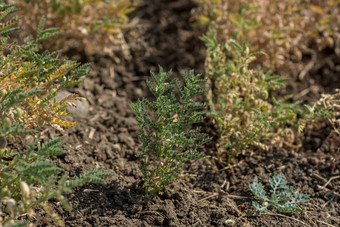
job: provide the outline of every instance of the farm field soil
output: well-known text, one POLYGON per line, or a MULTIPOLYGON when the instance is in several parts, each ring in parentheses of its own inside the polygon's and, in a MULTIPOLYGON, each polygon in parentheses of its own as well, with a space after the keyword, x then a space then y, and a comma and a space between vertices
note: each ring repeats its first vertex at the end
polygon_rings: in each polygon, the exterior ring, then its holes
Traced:
MULTIPOLYGON (((66 196, 73 210, 67 211, 55 201, 51 201, 56 211, 64 221, 66 226, 224 226, 227 220, 235 226, 340 226, 340 220, 340 177, 340 156, 339 152, 340 138, 335 134, 331 134, 331 128, 327 121, 309 126, 301 137, 302 146, 299 150, 288 148, 268 152, 259 150, 253 153, 245 152, 228 168, 220 167, 212 156, 216 148, 214 139, 201 150, 207 157, 188 164, 183 172, 183 178, 168 187, 163 194, 152 198, 145 197, 142 174, 139 168, 141 160, 134 155, 142 148, 137 136, 138 128, 130 103, 142 97, 150 97, 144 82, 149 75, 149 70, 157 71, 158 64, 168 70, 172 68, 176 77, 185 70, 195 69, 195 73, 203 73, 204 68, 205 50, 204 44, 198 38, 204 31, 191 26, 191 11, 196 5, 190 1, 158 1, 144 0, 130 16, 134 27, 125 31, 125 40, 132 58, 127 60, 117 52, 114 58, 100 53, 88 57, 81 53, 68 52, 69 57, 80 57, 84 61, 93 61, 94 65, 91 73, 79 87, 73 88, 71 92, 76 92, 87 99, 89 104, 75 113, 74 118, 80 125, 64 130, 64 147, 69 153, 54 160, 73 177, 80 173, 98 167, 113 173, 105 185, 86 185, 75 190, 74 193, 66 196), (302 205, 304 212, 287 215, 276 213, 259 214, 254 212, 251 205, 253 198, 248 186, 256 175, 261 182, 267 182, 269 177, 278 173, 284 173, 289 183, 301 193, 311 194, 310 201, 302 205)), ((340 85, 340 61, 334 50, 326 50, 317 57, 333 62, 311 70, 302 81, 291 79, 285 92, 293 94, 304 100, 316 100, 324 90, 329 92, 340 85), (315 88, 304 94, 300 92, 311 87, 315 88)), ((216 130, 210 121, 204 123, 205 132, 216 139, 216 130)), ((61 135, 58 131, 47 129, 44 135, 51 138, 61 135)), ((46 225, 46 220, 38 219, 36 225, 41 226, 46 225)))

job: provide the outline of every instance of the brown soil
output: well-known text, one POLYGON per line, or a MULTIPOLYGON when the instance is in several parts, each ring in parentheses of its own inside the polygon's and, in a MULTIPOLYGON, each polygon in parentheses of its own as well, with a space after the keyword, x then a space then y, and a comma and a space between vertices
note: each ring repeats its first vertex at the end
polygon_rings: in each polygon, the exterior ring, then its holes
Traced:
MULTIPOLYGON (((138 129, 130 103, 144 96, 149 97, 144 81, 149 75, 149 70, 157 70, 158 65, 164 66, 165 70, 173 69, 175 76, 184 70, 195 69, 196 73, 203 73, 205 48, 203 44, 198 38, 202 33, 191 26, 190 12, 196 5, 190 1, 158 1, 144 0, 131 15, 131 19, 135 25, 133 29, 127 30, 125 36, 132 58, 127 60, 117 52, 115 58, 101 54, 94 56, 87 56, 78 52, 69 52, 69 57, 77 57, 85 61, 93 61, 94 65, 91 73, 80 86, 71 90, 86 98, 90 104, 88 110, 80 111, 74 117, 80 126, 68 129, 64 133, 64 147, 69 153, 56 159, 56 163, 73 177, 83 172, 99 167, 113 173, 105 185, 85 185, 66 196, 72 207, 71 212, 66 211, 55 201, 50 201, 67 226, 226 226, 227 219, 236 226, 340 226, 339 186, 340 179, 335 177, 340 175, 339 137, 330 134, 331 129, 326 121, 309 127, 301 138, 303 145, 299 152, 288 149, 271 152, 259 151, 245 153, 235 160, 236 164, 228 168, 220 168, 211 156, 216 149, 214 140, 201 150, 207 157, 187 165, 183 172, 186 177, 167 187, 163 194, 152 198, 145 197, 142 174, 139 168, 141 160, 135 156, 141 146, 137 137, 138 129), (251 204, 253 198, 248 186, 254 177, 258 176, 260 181, 265 182, 275 173, 284 173, 290 185, 300 192, 310 194, 310 201, 302 205, 304 212, 285 215, 276 212, 260 214, 253 211, 251 204)), ((320 92, 332 90, 340 84, 339 75, 340 67, 339 56, 332 50, 317 55, 327 63, 320 62, 304 77, 303 81, 295 80, 290 82, 287 92, 299 95, 305 100, 314 100, 320 96, 320 92), (301 95, 301 89, 311 89, 301 95)), ((204 130, 213 137, 216 129, 207 121, 204 130)), ((59 136, 59 132, 48 130, 48 137, 59 136)), ((309 56, 305 56, 306 62, 310 60, 309 56)), ((45 225, 42 221, 38 225, 45 225)))

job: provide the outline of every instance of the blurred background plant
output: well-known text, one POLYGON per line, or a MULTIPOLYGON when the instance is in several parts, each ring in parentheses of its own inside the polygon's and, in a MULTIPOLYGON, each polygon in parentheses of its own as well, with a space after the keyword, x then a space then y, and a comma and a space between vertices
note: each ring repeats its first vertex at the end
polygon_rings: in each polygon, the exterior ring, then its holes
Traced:
MULTIPOLYGON (((65 51, 70 49, 74 49, 78 51, 84 51, 88 54, 105 52, 107 54, 112 55, 110 46, 114 45, 126 47, 126 45, 122 31, 129 26, 128 14, 133 11, 136 5, 133 0, 41 0, 37 1, 23 0, 12 0, 20 10, 21 14, 24 19, 20 21, 20 26, 24 28, 28 28, 31 35, 36 33, 36 25, 42 16, 46 16, 46 26, 51 27, 56 27, 60 28, 60 36, 51 42, 45 42, 44 45, 48 50, 60 50, 65 51)), ((126 58, 129 58, 129 53, 124 49, 123 53, 126 58)))
POLYGON ((309 48, 312 44, 319 51, 327 47, 333 48, 335 45, 339 45, 340 33, 339 29, 340 1, 336 0, 315 1, 295 0, 282 1, 250 0, 230 1, 232 0, 196 0, 199 6, 193 13, 194 24, 200 26, 211 26, 217 30, 217 39, 223 43, 232 38, 241 43, 251 43, 251 51, 263 51, 268 54, 269 58, 261 57, 253 64, 259 64, 266 70, 270 69, 274 72, 279 72, 280 75, 296 76, 302 70, 297 70, 295 63, 301 60, 304 54, 311 56, 315 55, 315 50, 309 48))

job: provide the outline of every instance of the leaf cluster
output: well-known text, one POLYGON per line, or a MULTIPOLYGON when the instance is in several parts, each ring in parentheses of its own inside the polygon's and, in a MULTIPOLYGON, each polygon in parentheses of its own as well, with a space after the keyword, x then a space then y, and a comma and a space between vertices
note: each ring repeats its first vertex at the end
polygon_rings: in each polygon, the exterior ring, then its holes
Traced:
POLYGON ((259 182, 256 176, 253 181, 249 186, 251 191, 256 198, 263 201, 262 205, 255 201, 252 202, 252 205, 255 210, 261 212, 268 212, 268 208, 272 206, 277 209, 277 211, 284 213, 291 213, 295 211, 302 212, 302 209, 298 205, 298 204, 306 202, 309 200, 309 195, 306 194, 294 193, 293 187, 287 185, 287 180, 283 174, 278 174, 269 179, 269 183, 271 188, 270 191, 271 196, 269 197, 265 194, 267 194, 262 184, 259 182))
POLYGON ((146 98, 140 99, 137 103, 132 104, 140 130, 139 137, 143 144, 143 149, 138 155, 144 158, 142 169, 144 175, 146 194, 151 195, 155 195, 167 185, 173 182, 178 178, 183 165, 186 161, 197 159, 203 157, 196 149, 211 139, 202 133, 200 127, 193 127, 193 125, 202 122, 204 118, 204 114, 201 110, 207 106, 207 104, 194 101, 193 97, 207 92, 207 89, 200 87, 200 84, 205 83, 206 79, 199 79, 199 75, 195 75, 193 71, 183 73, 184 84, 183 87, 178 79, 169 80, 172 72, 166 72, 160 67, 158 77, 155 73, 151 72, 152 82, 147 79, 147 85, 152 93, 155 97, 156 101, 150 101, 146 98))

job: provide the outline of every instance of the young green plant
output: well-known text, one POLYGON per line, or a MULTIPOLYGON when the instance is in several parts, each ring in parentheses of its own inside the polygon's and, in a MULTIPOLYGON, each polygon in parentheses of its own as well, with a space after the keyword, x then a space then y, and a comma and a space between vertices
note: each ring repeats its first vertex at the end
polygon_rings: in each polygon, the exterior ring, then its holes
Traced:
POLYGON ((167 185, 176 181, 185 162, 203 157, 197 150, 201 145, 210 140, 206 134, 202 133, 200 127, 193 127, 193 124, 202 122, 204 118, 204 112, 198 110, 205 108, 207 104, 194 101, 193 97, 207 92, 207 88, 202 88, 199 86, 207 81, 204 79, 199 79, 199 75, 195 75, 193 71, 183 74, 184 86, 182 87, 178 79, 169 80, 172 72, 164 72, 160 66, 158 77, 155 73, 151 72, 152 82, 147 79, 146 83, 156 100, 152 102, 145 98, 141 99, 136 103, 132 104, 140 130, 139 137, 143 144, 143 150, 137 155, 144 158, 144 162, 141 168, 144 175, 146 195, 155 195, 163 189, 167 185))
POLYGON ((268 212, 268 208, 272 206, 272 207, 276 208, 279 212, 286 213, 291 213, 295 211, 302 212, 302 209, 298 205, 298 204, 306 202, 309 200, 309 195, 305 194, 295 193, 293 191, 293 187, 287 185, 287 180, 283 174, 278 174, 269 179, 269 183, 271 188, 270 193, 271 191, 271 196, 267 198, 266 192, 263 187, 263 185, 259 182, 256 176, 253 181, 249 186, 251 191, 257 199, 259 199, 263 201, 262 205, 254 201, 252 203, 253 208, 257 211, 262 212, 268 212))

